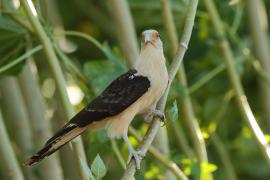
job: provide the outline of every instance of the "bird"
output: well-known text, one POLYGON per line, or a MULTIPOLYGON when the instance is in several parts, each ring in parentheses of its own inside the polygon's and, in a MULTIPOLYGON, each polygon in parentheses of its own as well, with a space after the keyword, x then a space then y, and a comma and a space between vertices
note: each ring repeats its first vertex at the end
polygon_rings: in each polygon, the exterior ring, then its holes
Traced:
POLYGON ((128 127, 136 115, 143 115, 146 119, 155 116, 165 119, 164 113, 155 109, 157 103, 167 88, 169 78, 166 66, 166 62, 163 51, 163 45, 158 31, 151 29, 141 32, 141 49, 139 54, 133 67, 113 81, 108 86, 101 94, 94 99, 84 108, 80 111, 48 140, 45 144, 38 152, 24 162, 25 166, 31 166, 39 162, 46 157, 52 154, 86 130, 89 129, 94 131, 105 128, 110 138, 123 138, 128 148, 130 154, 128 158, 127 163, 134 157, 137 169, 140 169, 140 163, 144 155, 141 151, 136 151, 131 144, 128 137, 128 127))

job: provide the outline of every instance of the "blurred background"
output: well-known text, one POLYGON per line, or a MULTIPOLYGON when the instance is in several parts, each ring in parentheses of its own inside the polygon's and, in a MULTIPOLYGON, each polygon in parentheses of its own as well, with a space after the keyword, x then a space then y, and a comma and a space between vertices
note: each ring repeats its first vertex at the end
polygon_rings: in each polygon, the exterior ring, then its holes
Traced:
MULTIPOLYGON (((24 160, 38 150, 55 131, 103 90, 112 80, 132 66, 140 50, 140 33, 147 29, 155 29, 159 31, 164 47, 164 52, 168 68, 175 55, 185 23, 188 6, 192 1, 184 0, 98 0, 79 0, 75 1, 55 0, 33 0, 34 8, 30 9, 31 0, 0 0, 0 101, 1 105, 0 122, 0 180, 25 180, 102 179, 120 179, 125 170, 125 162, 128 156, 128 149, 123 140, 109 140, 105 131, 93 132, 86 132, 72 144, 67 145, 58 152, 35 166, 30 168, 23 166, 24 160)), ((173 171, 172 164, 182 170, 189 179, 246 180, 263 180, 270 179, 270 149, 268 143, 270 139, 270 41, 269 34, 270 1, 266 0, 203 0, 199 2, 192 36, 183 63, 172 84, 166 106, 166 121, 159 131, 152 147, 142 162, 142 169, 136 172, 135 179, 178 179, 177 172, 173 171)), ((146 133, 149 125, 142 121, 142 116, 133 121, 129 136, 133 146, 137 147, 140 138, 146 133)))

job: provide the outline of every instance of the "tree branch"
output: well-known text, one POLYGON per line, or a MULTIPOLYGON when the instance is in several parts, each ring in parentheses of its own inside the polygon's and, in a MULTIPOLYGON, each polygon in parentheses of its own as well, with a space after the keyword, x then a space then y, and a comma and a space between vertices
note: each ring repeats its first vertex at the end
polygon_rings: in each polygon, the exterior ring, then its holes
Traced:
POLYGON ((26 179, 24 178, 16 157, 15 153, 13 150, 12 145, 7 133, 5 125, 3 121, 2 115, 0 111, 0 142, 1 140, 0 147, 0 154, 1 158, 0 162, 0 166, 2 170, 1 172, 2 172, 6 179, 15 180, 22 180, 26 179))
MULTIPOLYGON (((247 0, 246 4, 247 16, 248 19, 249 29, 251 33, 251 37, 253 46, 253 51, 254 55, 259 62, 260 62, 261 66, 265 73, 270 74, 270 63, 269 59, 270 55, 270 48, 268 32, 267 17, 266 8, 265 10, 264 2, 261 0, 247 0)), ((259 93, 260 99, 263 109, 263 113, 261 114, 266 122, 268 126, 268 130, 270 130, 270 110, 269 112, 270 106, 270 86, 263 81, 264 80, 259 79, 259 86, 260 90, 259 93)), ((259 72, 261 71, 256 71, 259 72)))
MULTIPOLYGON (((42 95, 36 78, 35 78, 31 68, 30 67, 30 58, 21 73, 18 80, 21 88, 22 93, 29 116, 30 123, 32 124, 33 136, 33 141, 37 147, 41 147, 52 135, 51 124, 45 116, 45 104, 42 98, 42 95)), ((41 179, 44 180, 52 179, 57 180, 62 180, 64 179, 59 159, 58 154, 54 154, 53 158, 47 159, 37 167, 40 174, 41 179)))
MULTIPOLYGON (((166 91, 160 100, 158 104, 157 109, 164 111, 167 98, 171 84, 182 61, 188 45, 191 35, 194 23, 197 8, 198 0, 190 0, 189 3, 188 7, 187 16, 185 23, 183 34, 181 39, 179 45, 176 55, 169 69, 169 82, 168 87, 166 91)), ((139 147, 139 150, 143 152, 144 153, 146 153, 152 142, 155 136, 161 125, 161 120, 157 117, 155 117, 152 122, 142 142, 139 147)), ((126 170, 122 178, 122 180, 131 180, 134 175, 136 171, 135 159, 132 159, 128 165, 126 170)))
MULTIPOLYGON (((69 101, 68 96, 66 90, 66 86, 63 72, 62 71, 56 55, 53 49, 53 47, 47 35, 40 22, 39 21, 37 13, 31 0, 21 0, 21 3, 32 25, 35 32, 42 44, 44 49, 45 54, 47 57, 48 62, 53 76, 56 83, 58 93, 60 97, 62 104, 64 107, 65 113, 68 118, 71 118, 74 114, 75 113, 73 108, 69 101)), ((77 163, 77 167, 79 167, 80 173, 82 179, 87 180, 88 178, 86 174, 84 173, 83 168, 81 165, 81 160, 85 161, 86 164, 87 162, 81 138, 77 138, 76 141, 73 141, 72 144, 77 155, 76 157, 77 163)))
MULTIPOLYGON (((158 161, 166 167, 179 179, 188 179, 185 175, 177 165, 177 164, 172 161, 168 160, 160 151, 153 146, 152 145, 149 147, 149 151, 152 156, 158 161)), ((134 128, 132 127, 129 128, 129 133, 134 136, 136 140, 140 142, 142 141, 142 137, 138 134, 136 132, 134 128)))
MULTIPOLYGON (((196 116, 194 112, 193 107, 189 93, 186 91, 184 95, 181 100, 181 107, 183 110, 184 119, 190 133, 192 142, 194 146, 196 155, 199 161, 204 162, 202 161, 206 162, 208 161, 206 149, 204 139, 202 138, 202 134, 196 116)), ((177 50, 177 36, 175 24, 173 20, 173 17, 169 2, 169 0, 162 0, 161 2, 163 6, 162 10, 163 14, 163 19, 168 37, 172 56, 174 55, 177 50)), ((186 87, 188 86, 186 76, 185 70, 184 66, 181 66, 178 71, 177 73, 177 77, 179 81, 182 85, 186 87)))
POLYGON ((236 99, 238 107, 244 119, 248 125, 254 136, 264 156, 269 168, 270 168, 270 149, 269 145, 266 140, 263 133, 258 124, 250 107, 245 94, 238 74, 233 62, 235 61, 233 55, 230 45, 227 39, 226 38, 225 33, 223 29, 223 26, 222 21, 219 15, 215 5, 213 1, 211 0, 205 0, 205 4, 208 11, 214 27, 218 36, 220 39, 220 45, 224 58, 225 63, 227 67, 227 70, 231 83, 236 95, 236 99))
MULTIPOLYGON (((29 121, 29 117, 25 106, 25 102, 18 83, 17 78, 9 76, 7 76, 3 78, 2 77, 0 82, 1 98, 1 105, 4 117, 6 121, 7 126, 10 131, 11 138, 15 141, 16 147, 19 147, 18 155, 20 163, 26 158, 31 155, 34 145, 32 141, 33 137, 32 135, 31 124, 29 121), (17 133, 11 133, 15 130, 17 133)), ((32 170, 26 167, 22 167, 23 172, 27 180, 28 179, 35 179, 36 177, 32 170)))

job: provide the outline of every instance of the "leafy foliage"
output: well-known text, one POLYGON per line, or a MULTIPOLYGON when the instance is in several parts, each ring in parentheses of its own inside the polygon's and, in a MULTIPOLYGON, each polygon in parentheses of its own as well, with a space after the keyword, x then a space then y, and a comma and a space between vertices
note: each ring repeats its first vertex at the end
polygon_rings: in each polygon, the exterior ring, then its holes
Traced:
MULTIPOLYGON (((0 42, 1 46, 0 47, 0 67, 1 67, 9 63, 14 60, 23 53, 26 47, 25 46, 25 41, 27 33, 25 29, 16 24, 13 20, 6 16, 0 14, 0 34, 1 34, 0 38, 0 42)), ((14 66, 16 67, 8 70, 10 71, 6 71, 5 73, 10 74, 18 73, 22 67, 22 63, 21 62, 18 66, 14 66)))
MULTIPOLYGON (((214 133, 220 137, 234 169, 239 179, 269 179, 270 172, 256 143, 249 129, 243 121, 239 111, 234 102, 234 96, 220 49, 220 40, 215 31, 208 13, 201 1, 190 45, 184 60, 187 75, 188 87, 183 86, 177 78, 173 83, 166 109, 168 123, 174 126, 181 126, 188 145, 193 149, 190 130, 183 121, 184 115, 181 101, 186 93, 190 93, 195 114, 207 144, 207 151, 210 163, 200 163, 193 159, 189 159, 177 145, 177 136, 168 125, 168 133, 170 142, 170 151, 172 159, 191 179, 202 180, 210 180, 213 173, 215 179, 228 179, 221 157, 217 152, 217 147, 212 142, 210 134, 214 133), (198 85, 199 81, 208 76, 212 76, 191 93, 189 91, 192 86, 198 85), (212 73, 213 69, 223 67, 217 73, 212 73)), ((76 45, 76 51, 65 53, 59 46, 58 50, 66 56, 83 78, 77 78, 71 70, 65 72, 67 81, 75 81, 79 87, 82 80, 87 81, 86 86, 83 90, 85 94, 90 94, 90 99, 97 95, 116 77, 127 70, 122 53, 118 48, 119 44, 114 33, 118 27, 114 27, 107 0, 97 1, 90 0, 72 1, 56 0, 51 15, 53 20, 61 21, 65 29, 71 29, 88 35, 96 39, 98 44, 94 44, 81 37, 72 38, 68 36, 59 39, 52 33, 47 34, 56 45, 61 44, 67 40, 76 45), (59 14, 56 18, 54 13, 59 14)), ((255 71, 264 71, 260 68, 257 70, 253 69, 254 53, 252 47, 252 41, 247 23, 245 8, 247 2, 239 1, 234 5, 229 5, 230 1, 215 1, 223 20, 225 35, 231 45, 236 64, 238 75, 241 79, 250 104, 263 131, 269 136, 269 117, 264 116, 260 96, 259 76, 255 71)), ((31 27, 22 8, 15 9, 9 0, 3 0, 5 11, 0 13, 0 69, 30 51, 36 44, 41 45, 36 40, 36 36, 19 23, 18 19, 31 27)), ((105 131, 89 132, 86 139, 88 159, 94 159, 90 168, 85 163, 81 162, 85 174, 92 179, 119 179, 122 172, 111 149, 111 145, 105 131), (105 164, 99 155, 100 153, 104 158, 105 164)), ((164 46, 165 55, 169 63, 172 58, 169 52, 169 40, 166 35, 161 16, 161 5, 155 0, 129 0, 129 6, 135 23, 138 40, 141 31, 150 27, 160 31, 164 46)), ((160 179, 167 168, 158 165, 147 153, 147 158, 143 160, 145 169, 138 173, 137 179, 160 179)), ((179 36, 181 33, 185 16, 187 0, 171 0, 174 18, 179 36)), ((52 74, 47 68, 46 60, 42 54, 35 54, 37 66, 37 71, 41 85, 45 83, 52 74)), ((20 62, 0 75, 18 75, 25 62, 20 62)), ((53 32, 55 22, 48 22, 47 15, 39 12, 44 26, 53 32)), ((148 126, 139 121, 133 122, 139 133, 144 134, 148 126)), ((47 101, 49 115, 51 111, 59 108, 51 101, 53 93, 47 101)), ((127 148, 121 141, 117 141, 121 153, 127 156, 127 148)), ((265 0, 267 14, 269 23, 269 6, 270 2, 265 0)), ((86 104, 85 100, 78 106, 78 110, 86 104)), ((64 68, 67 61, 60 61, 64 68)), ((132 138, 133 144, 139 143, 132 138)), ((269 34, 269 27, 266 32, 269 34)), ((1 172, 0 179, 3 179, 1 172)))
POLYGON ((105 175, 107 170, 104 163, 103 162, 99 155, 97 155, 93 162, 91 166, 91 170, 95 176, 95 177, 97 180, 102 179, 105 175))

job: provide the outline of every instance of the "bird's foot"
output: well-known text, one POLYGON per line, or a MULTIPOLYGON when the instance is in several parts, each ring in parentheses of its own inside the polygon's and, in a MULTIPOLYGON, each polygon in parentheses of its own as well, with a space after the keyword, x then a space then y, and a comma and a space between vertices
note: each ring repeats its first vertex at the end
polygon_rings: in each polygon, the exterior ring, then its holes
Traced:
POLYGON ((153 116, 154 118, 154 116, 157 117, 164 123, 166 120, 165 114, 161 111, 156 109, 151 109, 148 113, 144 118, 144 120, 146 123, 150 123, 153 116))
POLYGON ((136 167, 139 171, 140 167, 140 164, 143 157, 145 156, 143 152, 141 151, 137 151, 133 149, 131 150, 130 151, 130 152, 127 162, 128 165, 131 160, 133 156, 134 158, 136 163, 136 167))

